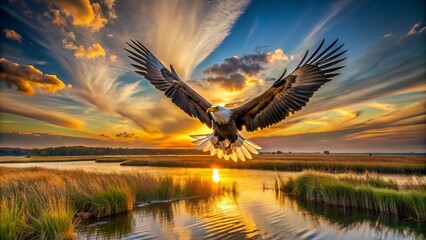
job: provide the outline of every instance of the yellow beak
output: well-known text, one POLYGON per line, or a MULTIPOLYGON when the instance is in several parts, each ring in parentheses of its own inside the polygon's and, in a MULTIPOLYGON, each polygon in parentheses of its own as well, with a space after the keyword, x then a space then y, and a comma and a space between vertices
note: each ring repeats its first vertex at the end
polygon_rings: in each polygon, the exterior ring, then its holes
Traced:
POLYGON ((217 112, 219 110, 211 107, 207 109, 206 112, 207 113, 213 112, 217 112))

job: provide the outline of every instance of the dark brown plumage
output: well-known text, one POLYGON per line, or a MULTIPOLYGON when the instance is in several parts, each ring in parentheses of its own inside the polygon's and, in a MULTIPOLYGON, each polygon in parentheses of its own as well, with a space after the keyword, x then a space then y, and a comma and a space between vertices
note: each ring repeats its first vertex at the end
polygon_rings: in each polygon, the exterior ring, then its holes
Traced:
POLYGON ((289 114, 297 111, 304 107, 312 96, 321 86, 329 81, 334 77, 338 75, 336 71, 344 67, 334 67, 347 58, 340 58, 346 51, 337 52, 343 47, 343 44, 336 48, 331 50, 338 40, 335 41, 319 54, 318 53, 324 43, 324 39, 319 46, 311 56, 305 62, 308 52, 308 50, 296 69, 290 74, 285 76, 286 70, 276 82, 267 90, 262 94, 255 98, 236 108, 232 109, 238 130, 242 131, 243 125, 249 133, 250 132, 268 127, 285 119, 289 114))
POLYGON ((135 72, 142 75, 154 85, 154 87, 163 92, 169 98, 171 98, 172 102, 192 117, 196 117, 203 123, 211 128, 212 120, 211 116, 205 112, 212 106, 212 105, 191 88, 184 82, 182 81, 174 70, 172 66, 170 66, 171 72, 147 49, 138 41, 136 42, 131 40, 133 44, 126 43, 132 48, 132 50, 124 49, 131 54, 130 58, 138 64, 130 64, 139 70, 135 71, 135 72))

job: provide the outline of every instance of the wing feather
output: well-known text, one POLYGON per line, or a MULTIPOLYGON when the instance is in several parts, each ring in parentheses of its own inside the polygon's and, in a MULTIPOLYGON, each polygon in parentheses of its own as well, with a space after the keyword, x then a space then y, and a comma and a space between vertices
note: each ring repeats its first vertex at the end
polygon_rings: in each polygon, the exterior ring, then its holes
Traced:
POLYGON ((285 119, 289 114, 302 109, 317 90, 324 84, 328 82, 334 77, 340 74, 336 72, 344 67, 342 66, 336 66, 347 58, 340 58, 347 50, 338 52, 345 44, 334 47, 339 40, 336 40, 323 50, 321 51, 325 41, 323 40, 312 54, 308 57, 309 49, 305 54, 295 70, 287 76, 285 76, 286 70, 276 82, 267 90, 262 94, 240 106, 233 109, 235 122, 238 129, 242 130, 243 125, 250 132, 268 127, 285 119))
POLYGON ((190 116, 198 119, 209 127, 212 127, 211 115, 206 114, 206 110, 211 107, 211 104, 185 83, 179 77, 172 66, 170 66, 170 70, 165 67, 151 52, 138 41, 131 40, 131 43, 126 43, 131 49, 125 49, 129 54, 130 52, 129 58, 133 60, 135 63, 131 65, 137 69, 135 72, 143 76, 156 88, 164 93, 176 105, 190 116))

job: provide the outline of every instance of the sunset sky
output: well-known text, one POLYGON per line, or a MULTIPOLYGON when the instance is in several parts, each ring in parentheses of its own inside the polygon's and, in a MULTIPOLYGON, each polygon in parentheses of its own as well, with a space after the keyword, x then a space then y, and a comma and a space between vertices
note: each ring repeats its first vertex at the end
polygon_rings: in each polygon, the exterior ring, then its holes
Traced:
POLYGON ((129 39, 139 40, 167 66, 172 64, 182 79, 212 103, 236 105, 265 91, 287 66, 290 73, 297 65, 306 49, 315 48, 324 37, 329 44, 337 38, 349 49, 342 74, 322 87, 314 96, 306 107, 285 120, 267 129, 253 133, 241 132, 268 151, 308 152, 329 150, 333 152, 425 152, 426 70, 426 1, 315 1, 196 1, 82 0, 50 0, 30 1, 6 0, 1 2, 0 71, 0 147, 43 147, 71 145, 126 147, 193 147, 189 135, 212 132, 208 128, 188 116, 141 76, 134 73, 124 47, 129 39))

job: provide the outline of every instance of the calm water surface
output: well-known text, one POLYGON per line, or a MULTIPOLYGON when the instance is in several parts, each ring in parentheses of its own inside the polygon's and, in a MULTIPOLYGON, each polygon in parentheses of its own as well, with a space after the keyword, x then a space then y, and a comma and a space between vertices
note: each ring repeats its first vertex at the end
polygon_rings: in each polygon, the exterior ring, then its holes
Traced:
MULTIPOLYGON (((102 219, 92 224, 80 227, 78 235, 80 239, 425 239, 426 233, 426 222, 406 221, 397 217, 356 210, 350 210, 332 206, 295 201, 272 190, 264 190, 263 185, 272 186, 277 173, 270 171, 226 169, 200 169, 121 166, 117 163, 71 162, 60 163, 39 163, 1 164, 1 166, 24 167, 32 167, 37 166, 50 168, 71 169, 79 169, 108 172, 115 171, 138 171, 156 174, 165 174, 178 178, 191 175, 197 175, 215 182, 226 184, 236 180, 240 193, 236 196, 227 195, 219 197, 185 200, 179 202, 156 204, 135 208, 131 213, 102 219)), ((398 175, 387 175, 386 178, 390 178, 400 181, 405 181, 410 177, 398 175)), ((283 178, 300 175, 295 172, 278 172, 283 178)))

